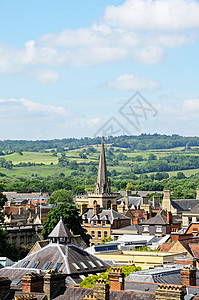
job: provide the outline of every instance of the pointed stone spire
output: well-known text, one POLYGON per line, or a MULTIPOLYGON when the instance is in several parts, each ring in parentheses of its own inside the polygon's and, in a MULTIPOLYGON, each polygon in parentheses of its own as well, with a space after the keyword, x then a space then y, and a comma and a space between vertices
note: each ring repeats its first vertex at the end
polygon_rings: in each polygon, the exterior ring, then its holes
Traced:
POLYGON ((104 145, 104 137, 102 137, 101 149, 99 165, 98 172, 98 176, 97 181, 95 184, 95 193, 97 194, 110 193, 110 182, 108 179, 107 170, 106 161, 104 145))

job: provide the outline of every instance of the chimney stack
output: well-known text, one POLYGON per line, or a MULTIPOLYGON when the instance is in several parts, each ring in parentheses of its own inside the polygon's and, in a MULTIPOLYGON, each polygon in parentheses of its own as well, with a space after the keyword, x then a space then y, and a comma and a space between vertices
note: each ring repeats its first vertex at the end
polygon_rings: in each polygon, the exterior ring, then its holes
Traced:
POLYGON ((199 200, 199 188, 197 188, 196 193, 197 191, 196 198, 197 199, 199 200))
POLYGON ((144 203, 144 205, 149 203, 149 197, 147 196, 143 196, 142 199, 142 206, 144 203))
POLYGON ((44 294, 46 295, 47 299, 48 300, 52 299, 52 296, 56 290, 60 287, 66 288, 65 287, 65 279, 67 275, 62 273, 59 273, 53 270, 50 270, 49 272, 45 274, 44 279, 44 294))
POLYGON ((159 284, 158 287, 155 292, 155 300, 169 300, 173 299, 178 300, 183 300, 186 298, 184 298, 187 293, 186 291, 186 287, 182 285, 178 285, 164 284, 159 284))
POLYGON ((133 224, 137 225, 138 223, 139 225, 139 221, 138 214, 136 212, 134 219, 133 220, 133 224))
POLYGON ((167 211, 167 222, 170 226, 172 223, 172 213, 169 211, 167 211))
POLYGON ((158 196, 153 196, 153 208, 155 209, 159 209, 160 207, 160 197, 158 196))
POLYGON ((187 286, 196 286, 196 269, 191 266, 187 266, 189 267, 185 267, 181 270, 180 275, 181 273, 181 284, 187 286))
POLYGON ((132 191, 130 190, 126 190, 125 203, 125 210, 128 210, 129 204, 129 196, 131 196, 132 191))
POLYGON ((82 215, 87 212, 87 204, 81 204, 81 210, 80 211, 81 215, 82 215))
POLYGON ((109 300, 110 291, 109 290, 109 286, 106 282, 106 280, 100 279, 98 279, 94 285, 93 288, 93 296, 95 297, 99 300, 109 300))
POLYGON ((43 275, 41 275, 36 273, 33 273, 26 275, 22 277, 22 292, 25 293, 39 292, 43 292, 43 284, 44 280, 43 275))
POLYGON ((100 205, 98 204, 94 204, 93 209, 94 216, 95 215, 97 215, 100 211, 100 205))
POLYGON ((164 190, 164 193, 162 205, 162 209, 166 211, 171 211, 171 191, 169 190, 164 190))
POLYGON ((113 203, 112 205, 111 203, 111 210, 117 211, 117 204, 113 203))
POLYGON ((118 267, 119 268, 112 268, 112 272, 110 273, 109 274, 109 279, 110 291, 119 291, 124 290, 124 273, 122 273, 122 269, 118 267))

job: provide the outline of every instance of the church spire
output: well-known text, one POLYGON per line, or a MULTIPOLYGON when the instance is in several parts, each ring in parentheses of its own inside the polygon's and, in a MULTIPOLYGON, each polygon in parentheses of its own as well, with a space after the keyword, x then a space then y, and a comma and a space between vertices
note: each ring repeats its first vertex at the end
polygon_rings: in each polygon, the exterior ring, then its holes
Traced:
POLYGON ((98 172, 98 176, 97 181, 95 184, 95 193, 100 194, 106 193, 110 193, 110 182, 108 179, 107 170, 106 161, 104 145, 104 137, 102 137, 101 149, 99 165, 98 172))

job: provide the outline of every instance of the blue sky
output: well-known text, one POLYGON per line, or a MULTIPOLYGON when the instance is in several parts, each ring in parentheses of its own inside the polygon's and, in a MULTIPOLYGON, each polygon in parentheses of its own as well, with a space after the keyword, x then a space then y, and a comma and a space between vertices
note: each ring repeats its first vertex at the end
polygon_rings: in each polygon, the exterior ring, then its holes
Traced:
POLYGON ((199 73, 199 0, 99 0, 71 1, 61 0, 57 1, 47 0, 9 0, 0 2, 0 127, 0 139, 42 139, 89 136, 127 133, 125 134, 156 133, 191 135, 199 135, 199 93, 198 89, 199 73))

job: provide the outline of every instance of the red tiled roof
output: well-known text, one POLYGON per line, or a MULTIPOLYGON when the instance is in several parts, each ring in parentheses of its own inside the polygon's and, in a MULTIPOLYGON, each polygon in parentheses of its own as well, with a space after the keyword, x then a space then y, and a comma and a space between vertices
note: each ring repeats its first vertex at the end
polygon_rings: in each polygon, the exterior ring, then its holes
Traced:
POLYGON ((161 246, 160 244, 159 251, 165 252, 168 252, 174 244, 175 243, 163 243, 161 246))
POLYGON ((189 246, 192 252, 194 257, 198 259, 199 259, 199 244, 197 244, 191 243, 193 244, 189 244, 189 246))

